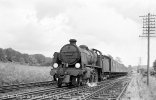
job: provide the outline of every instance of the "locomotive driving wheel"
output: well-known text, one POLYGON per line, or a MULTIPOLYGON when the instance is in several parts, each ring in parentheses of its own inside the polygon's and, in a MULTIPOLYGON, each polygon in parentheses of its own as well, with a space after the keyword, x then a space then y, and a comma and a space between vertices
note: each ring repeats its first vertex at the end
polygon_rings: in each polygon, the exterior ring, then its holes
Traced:
POLYGON ((98 82, 98 73, 96 69, 92 72, 90 82, 98 82))
POLYGON ((62 87, 62 83, 63 79, 62 78, 58 78, 57 85, 60 89, 62 87))
POLYGON ((71 85, 76 86, 77 84, 77 78, 75 76, 71 76, 71 85))
POLYGON ((96 71, 95 69, 94 78, 94 82, 98 82, 98 77, 99 79, 98 74, 97 69, 96 71))
POLYGON ((82 86, 82 76, 78 76, 77 78, 77 82, 76 86, 82 86))
POLYGON ((71 85, 74 86, 78 86, 82 85, 82 77, 78 76, 79 77, 73 76, 71 76, 71 85))

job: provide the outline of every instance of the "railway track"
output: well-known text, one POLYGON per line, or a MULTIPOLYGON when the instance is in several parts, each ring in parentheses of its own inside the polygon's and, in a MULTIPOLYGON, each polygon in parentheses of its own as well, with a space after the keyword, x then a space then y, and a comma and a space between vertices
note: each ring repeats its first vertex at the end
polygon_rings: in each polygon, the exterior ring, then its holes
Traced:
POLYGON ((98 86, 90 87, 86 86, 75 89, 69 90, 66 92, 61 93, 57 94, 51 94, 45 95, 42 97, 35 98, 32 100, 54 100, 52 99, 57 100, 55 99, 66 100, 64 99, 71 100, 75 99, 78 100, 120 100, 120 99, 122 96, 128 85, 130 81, 130 78, 126 77, 125 78, 121 78, 114 80, 101 82, 96 85, 98 86))
POLYGON ((53 81, 47 81, 43 82, 34 82, 25 84, 21 84, 9 85, 1 86, 0 89, 0 93, 4 93, 11 92, 22 89, 26 88, 39 87, 43 86, 47 86, 55 84, 55 82, 53 81))
POLYGON ((54 95, 50 97, 47 96, 47 98, 44 97, 43 100, 47 100, 48 99, 50 100, 54 98, 56 99, 56 98, 58 99, 59 98, 64 100, 65 99, 71 100, 75 98, 75 99, 82 100, 120 100, 120 99, 124 93, 124 92, 130 81, 129 78, 123 78, 119 79, 110 81, 104 82, 99 83, 97 86, 91 87, 80 88, 74 91, 70 91, 70 92, 57 95, 54 96, 54 95))
POLYGON ((124 80, 120 80, 113 82, 106 86, 101 88, 102 89, 97 90, 93 92, 87 96, 86 95, 85 100, 98 100, 96 99, 100 100, 98 99, 103 100, 120 100, 126 89, 130 81, 131 80, 125 79, 124 80))
POLYGON ((102 99, 106 100, 108 99, 119 100, 123 94, 126 89, 127 86, 130 81, 130 77, 123 77, 121 78, 120 78, 112 80, 108 80, 101 82, 97 83, 95 86, 91 87, 87 86, 88 85, 74 88, 69 88, 65 87, 61 88, 54 87, 37 91, 33 91, 25 93, 16 94, 8 96, 4 96, 0 98, 0 99, 9 100, 14 100, 16 99, 21 100, 25 99, 25 100, 29 99, 34 100, 66 100, 73 100, 74 98, 80 100, 95 100, 99 99, 104 100, 102 99))
MULTIPOLYGON (((79 88, 71 88, 71 89, 66 87, 60 88, 54 87, 46 89, 34 91, 21 93, 14 94, 8 95, 4 95, 1 97, 0 98, 1 99, 5 100, 9 100, 20 99, 18 100, 22 99, 20 100, 27 99, 31 99, 29 98, 34 99, 40 99, 46 97, 44 98, 48 98, 45 96, 51 97, 49 96, 54 96, 54 98, 55 98, 61 94, 67 93, 73 91, 77 91, 79 89, 83 89, 87 87, 88 86, 83 86, 79 88)), ((106 80, 108 81, 104 81, 104 82, 108 82, 111 80, 106 80)))

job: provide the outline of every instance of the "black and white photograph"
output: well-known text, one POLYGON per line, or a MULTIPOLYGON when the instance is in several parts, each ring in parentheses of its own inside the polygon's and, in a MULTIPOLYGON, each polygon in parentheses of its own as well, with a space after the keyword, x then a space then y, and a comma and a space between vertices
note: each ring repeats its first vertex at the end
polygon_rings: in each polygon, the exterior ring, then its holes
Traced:
POLYGON ((156 0, 0 0, 0 100, 156 100, 156 23, 156 0))

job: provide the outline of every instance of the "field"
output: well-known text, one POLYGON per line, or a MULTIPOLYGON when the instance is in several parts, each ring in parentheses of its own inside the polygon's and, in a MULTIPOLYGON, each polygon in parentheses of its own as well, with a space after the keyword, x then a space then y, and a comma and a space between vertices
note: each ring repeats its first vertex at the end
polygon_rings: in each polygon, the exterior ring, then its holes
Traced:
POLYGON ((22 83, 38 82, 44 81, 48 81, 53 79, 52 78, 49 73, 50 71, 50 67, 41 67, 33 66, 23 65, 12 63, 4 63, 0 62, 0 86, 5 85, 17 84, 22 83))

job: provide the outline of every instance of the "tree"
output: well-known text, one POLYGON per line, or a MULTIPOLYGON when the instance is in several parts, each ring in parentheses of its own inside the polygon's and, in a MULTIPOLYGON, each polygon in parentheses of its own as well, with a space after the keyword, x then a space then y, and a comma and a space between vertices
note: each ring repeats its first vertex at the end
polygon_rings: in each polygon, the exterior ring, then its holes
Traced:
POLYGON ((52 58, 48 57, 43 56, 45 55, 39 54, 30 55, 26 54, 23 54, 11 48, 4 49, 0 48, 0 61, 5 62, 9 61, 12 62, 18 62, 22 64, 36 65, 39 66, 37 65, 44 66, 50 66, 52 61, 52 58))
POLYGON ((53 59, 49 57, 46 57, 45 60, 45 62, 40 65, 44 66, 51 66, 53 59))
POLYGON ((9 49, 5 49, 4 51, 6 55, 7 60, 12 62, 15 57, 13 53, 12 52, 12 48, 7 48, 9 49))
POLYGON ((24 59, 25 63, 28 63, 26 64, 30 63, 29 60, 29 55, 27 54, 22 54, 22 55, 24 59))
POLYGON ((37 65, 38 64, 36 58, 34 56, 30 55, 29 58, 29 64, 32 65, 37 65))
POLYGON ((39 65, 40 63, 40 65, 44 63, 45 63, 45 56, 44 56, 41 54, 34 54, 36 55, 32 55, 37 61, 39 65))
POLYGON ((19 60, 20 63, 23 64, 25 63, 25 61, 23 57, 20 57, 19 60))
POLYGON ((12 62, 12 61, 16 62, 20 62, 21 57, 22 59, 22 54, 20 52, 16 51, 11 48, 6 49, 4 50, 6 55, 7 60, 12 62))
POLYGON ((0 49, 0 61, 4 61, 3 62, 7 61, 5 53, 3 49, 1 47, 0 49))
POLYGON ((153 63, 153 67, 156 72, 156 59, 153 63))

